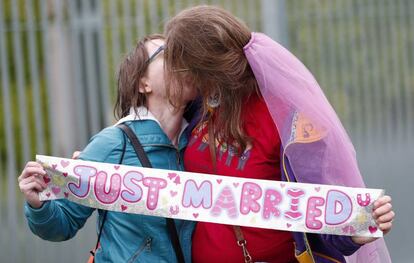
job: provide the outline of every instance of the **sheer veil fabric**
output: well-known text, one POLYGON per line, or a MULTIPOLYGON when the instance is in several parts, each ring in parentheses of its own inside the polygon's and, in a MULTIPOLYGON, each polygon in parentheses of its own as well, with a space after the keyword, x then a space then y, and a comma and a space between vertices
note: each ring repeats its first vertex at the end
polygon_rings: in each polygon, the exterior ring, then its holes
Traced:
MULTIPOLYGON (((267 36, 261 33, 253 33, 249 43, 244 47, 244 51, 257 81, 262 95, 280 135, 284 153, 287 157, 297 182, 327 184, 354 187, 365 187, 359 170, 353 145, 340 121, 316 80, 306 67, 289 51, 267 36)), ((348 263, 366 262, 387 263, 391 260, 383 238, 363 246, 351 256, 346 258, 348 263)))

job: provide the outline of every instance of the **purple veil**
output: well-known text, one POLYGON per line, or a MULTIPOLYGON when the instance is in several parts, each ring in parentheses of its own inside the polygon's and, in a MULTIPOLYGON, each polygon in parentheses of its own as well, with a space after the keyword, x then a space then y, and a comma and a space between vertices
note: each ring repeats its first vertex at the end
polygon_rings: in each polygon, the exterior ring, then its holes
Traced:
MULTIPOLYGON (((290 52, 272 39, 261 33, 252 33, 251 40, 243 49, 256 78, 261 92, 280 135, 284 153, 288 158, 297 182, 338 185, 353 187, 364 187, 364 183, 358 168, 355 151, 350 139, 332 107, 326 98, 318 83, 306 67, 290 52)), ((380 239, 363 246, 351 256, 346 258, 348 262, 369 262, 386 263, 391 262, 384 240, 380 239)))

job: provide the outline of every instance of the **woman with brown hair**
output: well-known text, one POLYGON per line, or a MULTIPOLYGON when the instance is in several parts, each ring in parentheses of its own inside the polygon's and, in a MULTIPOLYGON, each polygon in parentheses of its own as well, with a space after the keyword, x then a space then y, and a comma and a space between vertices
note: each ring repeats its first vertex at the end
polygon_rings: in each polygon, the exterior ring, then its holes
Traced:
MULTIPOLYGON (((165 28, 166 42, 165 59, 170 98, 175 101, 186 93, 184 89, 189 83, 198 90, 202 101, 200 121, 194 129, 184 156, 185 171, 272 180, 281 180, 362 187, 363 183, 356 162, 353 148, 345 131, 312 75, 291 53, 263 34, 253 33, 240 21, 225 10, 210 6, 199 6, 182 11, 168 22, 165 28)), ((381 239, 373 243, 373 238, 309 234, 199 222, 193 236, 193 262, 249 262, 253 261, 272 262, 341 262, 353 260, 348 256, 353 254, 355 260, 361 259, 365 262, 389 262, 389 256, 381 239), (363 245, 372 242, 370 249, 359 249, 363 245)), ((375 201, 373 215, 380 229, 385 233, 390 231, 395 213, 391 210, 391 197, 385 196, 375 201)))
MULTIPOLYGON (((134 49, 126 55, 120 66, 118 80, 118 89, 115 113, 118 120, 117 125, 106 128, 94 136, 77 158, 84 160, 136 166, 143 166, 132 145, 123 131, 127 127, 140 141, 147 157, 154 168, 174 170, 184 170, 181 160, 184 149, 187 144, 187 136, 182 134, 188 123, 183 117, 184 109, 187 103, 194 98, 195 93, 188 92, 179 101, 175 101, 175 108, 169 103, 164 80, 164 61, 163 57, 164 39, 162 35, 150 35, 139 41, 134 49), (123 124, 123 130, 118 124, 123 124)), ((191 262, 191 236, 195 225, 191 221, 167 219, 144 215, 98 210, 97 230, 99 229, 96 251, 91 251, 92 255, 89 262, 177 262, 191 262)), ((42 165, 36 162, 28 162, 19 178, 19 186, 26 200, 25 213, 31 231, 43 239, 53 241, 63 241, 72 238, 92 214, 96 208, 84 206, 64 199, 41 202, 38 194, 47 187, 42 177, 46 174, 42 165)), ((131 202, 140 198, 131 190, 128 197, 131 202)), ((129 184, 130 189, 134 189, 134 184, 129 184)), ((137 181, 143 178, 133 178, 137 181)))

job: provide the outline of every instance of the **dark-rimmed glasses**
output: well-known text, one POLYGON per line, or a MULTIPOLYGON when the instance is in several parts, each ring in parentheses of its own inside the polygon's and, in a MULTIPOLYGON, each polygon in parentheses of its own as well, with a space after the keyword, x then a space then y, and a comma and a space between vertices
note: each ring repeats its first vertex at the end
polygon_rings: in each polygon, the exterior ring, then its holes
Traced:
MULTIPOLYGON (((151 63, 159 53, 165 50, 165 45, 161 45, 146 61, 147 64, 151 63)), ((173 69, 172 71, 175 73, 186 72, 190 70, 186 68, 182 68, 184 69, 173 69)))
POLYGON ((162 44, 146 61, 146 64, 148 64, 152 62, 158 54, 164 50, 165 48, 164 44, 163 46, 162 44))

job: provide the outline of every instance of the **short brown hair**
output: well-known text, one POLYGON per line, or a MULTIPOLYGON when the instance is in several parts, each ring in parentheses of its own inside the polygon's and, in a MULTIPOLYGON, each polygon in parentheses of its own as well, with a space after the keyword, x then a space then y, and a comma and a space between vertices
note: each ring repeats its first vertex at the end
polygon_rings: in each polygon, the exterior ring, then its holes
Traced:
POLYGON ((164 36, 160 34, 153 34, 145 37, 138 41, 135 48, 124 57, 119 67, 117 80, 117 97, 114 109, 114 114, 117 119, 127 116, 130 112, 131 107, 135 109, 141 106, 147 106, 145 94, 140 93, 138 88, 139 82, 146 72, 148 67, 148 61, 149 55, 145 46, 145 44, 149 41, 157 39, 164 39, 164 36))
MULTIPOLYGON (((228 12, 218 7, 202 5, 183 10, 168 22, 165 27, 166 46, 165 55, 165 64, 167 73, 167 85, 170 96, 182 96, 183 87, 184 83, 191 83, 198 89, 203 101, 203 116, 207 118, 209 126, 209 138, 213 138, 228 142, 234 142, 241 146, 241 150, 244 150, 249 139, 245 133, 240 119, 243 103, 257 88, 257 83, 243 51, 243 47, 248 43, 251 37, 251 32, 245 24, 228 12), (208 113, 207 101, 210 96, 218 95, 221 104, 215 111, 214 117, 208 113), (184 74, 176 74, 181 69, 189 70, 184 74)), ((209 145, 215 145, 213 139, 209 145)))

